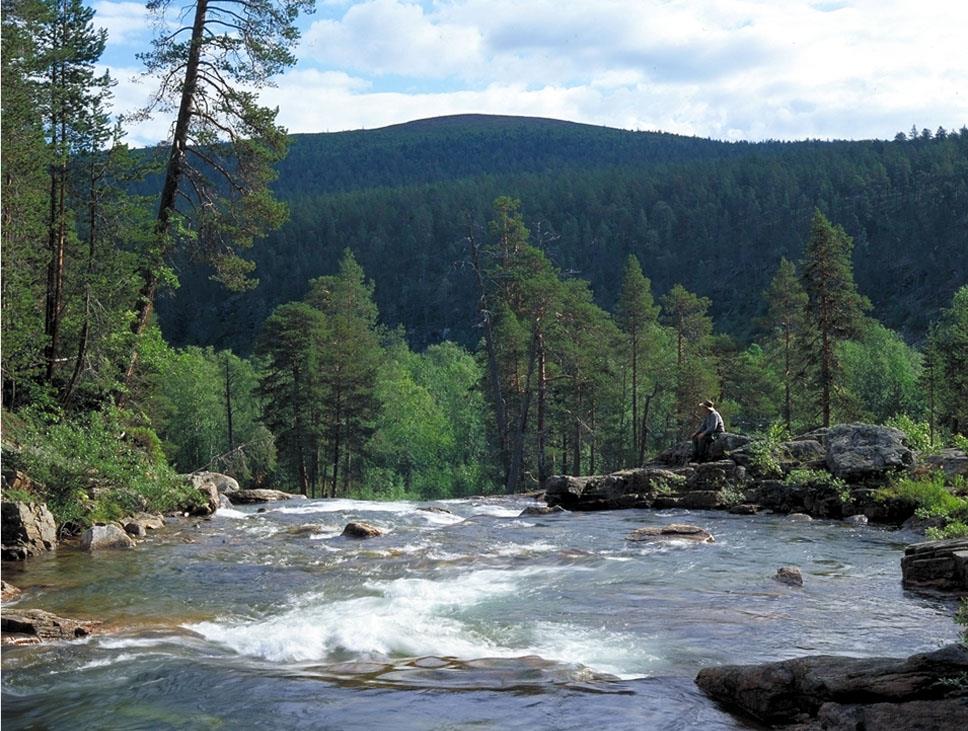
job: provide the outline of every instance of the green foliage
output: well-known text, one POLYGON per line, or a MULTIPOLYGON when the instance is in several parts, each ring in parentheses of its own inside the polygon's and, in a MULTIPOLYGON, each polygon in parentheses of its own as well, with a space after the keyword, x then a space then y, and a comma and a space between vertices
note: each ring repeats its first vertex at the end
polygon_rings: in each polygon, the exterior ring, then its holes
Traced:
POLYGON ((968 597, 966 597, 961 599, 958 609, 955 616, 955 621, 963 627, 962 634, 962 643, 968 646, 968 597))
POLYGON ((945 537, 958 537, 968 534, 966 527, 968 520, 968 499, 954 494, 946 486, 944 472, 936 471, 926 477, 914 478, 902 478, 892 485, 877 491, 874 496, 880 500, 891 498, 903 500, 916 506, 915 516, 924 519, 942 519, 942 526, 929 529, 928 536, 945 537))
POLYGON ((784 423, 775 422, 764 432, 753 435, 753 439, 748 448, 750 456, 750 469, 755 475, 766 478, 774 478, 781 477, 783 473, 780 462, 781 454, 780 444, 789 438, 789 434, 784 423))
POLYGON ((928 527, 925 531, 925 536, 930 540, 942 540, 956 538, 968 537, 968 524, 959 520, 954 520, 941 527, 928 527))
POLYGON ((23 471, 47 489, 43 497, 59 526, 81 527, 92 523, 118 519, 133 512, 144 510, 165 512, 192 504, 195 498, 193 493, 166 463, 159 453, 157 438, 144 425, 135 423, 129 413, 108 408, 71 418, 52 418, 24 412, 27 427, 18 435, 24 444, 19 460, 23 471))
POLYGON ((887 426, 898 429, 904 433, 908 447, 923 454, 929 454, 940 447, 940 442, 932 442, 930 423, 917 421, 904 412, 891 417, 883 423, 887 426))
POLYGON ((794 469, 789 472, 784 479, 786 485, 820 488, 835 492, 842 503, 848 503, 851 499, 851 493, 849 488, 843 480, 824 470, 806 469, 794 469))

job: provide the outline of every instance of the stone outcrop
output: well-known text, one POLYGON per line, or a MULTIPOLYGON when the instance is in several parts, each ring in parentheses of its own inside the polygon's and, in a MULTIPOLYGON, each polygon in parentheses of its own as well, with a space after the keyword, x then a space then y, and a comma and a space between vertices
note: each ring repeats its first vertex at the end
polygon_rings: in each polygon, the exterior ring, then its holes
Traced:
POLYGON ((968 647, 951 645, 934 652, 916 655, 906 659, 815 656, 758 665, 737 665, 705 668, 699 672, 695 682, 709 696, 764 723, 775 725, 803 724, 800 729, 825 728, 856 729, 963 728, 968 712, 968 697, 964 687, 956 682, 968 672, 968 647), (903 719, 917 718, 916 713, 947 720, 941 725, 904 725, 903 719), (867 725, 849 725, 851 718, 871 719, 867 725))
POLYGON ((104 525, 95 525, 82 532, 80 543, 81 550, 90 551, 109 549, 131 548, 135 545, 132 539, 125 530, 115 524, 108 524, 104 525))
POLYGON ((968 595, 968 538, 956 538, 947 540, 923 542, 908 546, 901 560, 903 583, 906 588, 927 589, 956 592, 968 595))
POLYGON ((199 503, 183 507, 182 511, 194 516, 204 516, 213 514, 221 505, 221 494, 235 495, 239 489, 238 482, 229 476, 219 473, 204 471, 200 471, 180 476, 201 493, 202 499, 199 503))
POLYGON ((0 618, 0 628, 5 643, 28 643, 53 640, 70 640, 88 636, 95 631, 99 623, 63 618, 39 609, 26 609, 22 610, 6 609, 0 618))
POLYGON ((229 494, 233 504, 247 504, 269 502, 293 499, 305 499, 304 495, 288 493, 283 491, 271 489, 246 489, 242 490, 238 490, 229 494))
POLYGON ((660 466, 651 466, 643 468, 625 470, 608 475, 583 477, 555 476, 548 479, 545 484, 545 499, 549 506, 559 505, 568 510, 591 510, 642 507, 652 507, 656 497, 686 486, 687 477, 682 470, 676 471, 660 466))
POLYGON ((350 538, 364 539, 382 536, 384 531, 370 524, 362 522, 351 522, 346 525, 341 535, 350 538))
POLYGON ((858 482, 874 478, 883 478, 886 474, 910 468, 915 464, 914 452, 905 444, 905 434, 896 428, 863 424, 842 424, 829 428, 825 437, 826 461, 827 469, 836 476, 851 482, 858 482))
POLYGON ((2 536, 2 559, 7 560, 22 560, 40 553, 52 550, 57 547, 57 531, 53 516, 43 503, 3 502, 0 511, 0 536, 2 536))
POLYGON ((706 530, 697 526, 682 524, 670 524, 662 527, 645 527, 633 530, 625 539, 632 541, 660 541, 685 540, 700 543, 715 543, 714 537, 706 530))
POLYGON ((128 517, 122 520, 121 524, 126 532, 130 535, 137 538, 142 538, 147 535, 148 531, 153 531, 164 527, 165 523, 164 517, 158 514, 143 513, 143 512, 128 517))

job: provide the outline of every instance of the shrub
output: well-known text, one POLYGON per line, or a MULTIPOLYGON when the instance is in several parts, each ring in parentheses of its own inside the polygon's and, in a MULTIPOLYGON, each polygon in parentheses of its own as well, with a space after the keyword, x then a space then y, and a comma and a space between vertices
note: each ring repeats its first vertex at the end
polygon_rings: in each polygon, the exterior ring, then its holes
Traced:
POLYGON ((195 492, 179 478, 163 458, 157 436, 146 426, 134 423, 130 414, 112 408, 71 418, 29 414, 21 438, 24 444, 21 456, 22 469, 34 480, 47 486, 43 497, 59 526, 78 528, 96 522, 111 521, 140 510, 169 511, 195 502, 195 492))
POLYGON ((949 523, 942 528, 930 527, 925 530, 926 537, 931 540, 942 540, 956 538, 968 537, 968 524, 957 520, 949 523))
POLYGON ((896 428, 904 433, 909 447, 919 452, 929 453, 939 448, 941 443, 932 443, 931 436, 931 428, 928 422, 922 422, 916 421, 906 414, 901 413, 892 417, 885 422, 885 426, 896 428))
POLYGON ((845 503, 851 501, 851 492, 845 481, 824 470, 806 469, 794 469, 784 478, 784 483, 788 485, 805 486, 824 488, 836 493, 841 502, 845 503))
POLYGON ((748 448, 748 452, 750 456, 750 470, 761 477, 778 477, 782 475, 782 468, 780 462, 780 444, 789 438, 789 433, 782 423, 777 422, 771 425, 766 432, 755 435, 748 448))

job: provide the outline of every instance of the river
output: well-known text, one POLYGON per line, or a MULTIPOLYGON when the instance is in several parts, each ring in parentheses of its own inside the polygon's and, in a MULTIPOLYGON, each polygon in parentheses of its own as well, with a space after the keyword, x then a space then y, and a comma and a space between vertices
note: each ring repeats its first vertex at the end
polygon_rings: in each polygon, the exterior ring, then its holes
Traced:
POLYGON ((769 661, 819 653, 902 656, 956 640, 953 602, 902 591, 899 558, 914 534, 832 521, 800 522, 780 515, 742 516, 702 511, 623 511, 519 517, 527 498, 481 498, 424 503, 315 500, 220 510, 210 521, 178 521, 134 550, 89 555, 68 549, 28 562, 21 571, 5 564, 4 579, 28 591, 20 606, 40 607, 65 616, 101 619, 108 633, 76 642, 4 648, 2 663, 2 718, 5 731, 13 729, 612 729, 756 729, 724 712, 697 690, 691 680, 704 665, 769 661), (673 522, 698 524, 715 534, 714 544, 626 542, 625 536, 634 528, 673 522), (359 542, 338 535, 349 520, 364 520, 389 531, 385 536, 359 542), (788 587, 771 579, 779 565, 800 565, 805 586, 788 587), (421 510, 430 504, 452 512, 421 510))

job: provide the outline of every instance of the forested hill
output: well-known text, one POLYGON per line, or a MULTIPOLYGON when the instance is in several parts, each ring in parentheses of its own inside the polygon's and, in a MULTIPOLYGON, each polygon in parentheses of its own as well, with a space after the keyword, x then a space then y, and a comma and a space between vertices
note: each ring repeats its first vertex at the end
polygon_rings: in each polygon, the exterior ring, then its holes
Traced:
POLYGON ((795 260, 800 256, 815 207, 853 236, 855 272, 859 287, 874 303, 873 315, 915 341, 923 337, 929 321, 968 277, 968 131, 893 141, 732 144, 663 134, 632 132, 540 119, 472 116, 428 120, 371 131, 296 136, 275 188, 291 207, 291 221, 253 249, 260 285, 247 293, 230 294, 210 282, 206 271, 181 266, 181 288, 158 303, 163 330, 174 343, 212 344, 248 353, 258 328, 276 305, 304 296, 310 278, 334 271, 342 251, 349 246, 376 285, 376 297, 384 323, 404 325, 415 347, 447 338, 470 344, 477 341, 474 283, 466 262, 468 233, 482 236, 495 196, 518 197, 533 238, 561 270, 589 280, 600 304, 612 309, 626 255, 636 253, 657 294, 677 283, 711 299, 716 328, 744 339, 753 332, 765 289, 782 255, 795 260))
POLYGON ((327 193, 385 186, 411 185, 485 175, 561 172, 565 169, 678 162, 742 154, 746 145, 729 144, 705 139, 655 132, 635 132, 542 118, 483 115, 457 115, 420 120, 378 129, 322 134, 294 134, 289 156, 279 164, 280 177, 274 188, 283 196, 327 193))

